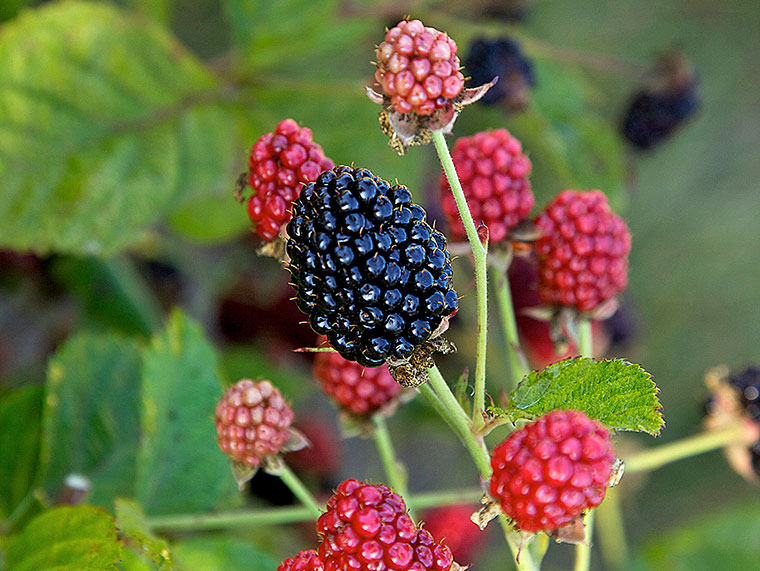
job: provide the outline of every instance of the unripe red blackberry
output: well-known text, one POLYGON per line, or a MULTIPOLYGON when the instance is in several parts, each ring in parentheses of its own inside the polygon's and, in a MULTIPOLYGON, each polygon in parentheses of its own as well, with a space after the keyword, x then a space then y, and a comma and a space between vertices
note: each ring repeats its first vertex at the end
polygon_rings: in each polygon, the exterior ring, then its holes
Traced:
POLYGON ((386 365, 374 368, 366 368, 353 361, 348 361, 335 352, 320 352, 315 355, 313 366, 313 374, 326 394, 334 400, 340 408, 354 415, 361 416, 370 415, 391 402, 401 390, 401 386, 391 376, 386 365))
MULTIPOLYGON (((527 156, 523 154, 521 143, 504 128, 491 131, 478 133, 473 136, 459 138, 453 147, 452 158, 476 226, 482 221, 488 226, 490 243, 498 243, 506 240, 509 231, 528 216, 534 204, 534 198, 528 178, 532 165, 527 156)), ((447 177, 442 175, 440 182, 443 209, 449 223, 451 240, 462 241, 467 238, 447 177)))
POLYGON ((324 565, 315 550, 300 551, 296 556, 287 559, 278 566, 276 571, 325 571, 324 565))
POLYGON ((293 217, 287 228, 289 238, 287 244, 292 283, 296 290, 298 307, 309 316, 310 325, 315 332, 326 335, 330 343, 344 358, 368 367, 380 367, 387 359, 404 360, 446 326, 444 320, 457 309, 457 296, 452 285, 452 268, 445 237, 427 223, 425 210, 412 202, 409 190, 403 185, 391 185, 365 169, 340 166, 320 174, 316 182, 306 185, 293 205, 293 217))
POLYGON ((404 500, 384 485, 370 485, 350 478, 341 483, 328 502, 326 512, 317 520, 317 529, 321 542, 318 553, 325 565, 325 571, 402 571, 448 571, 454 564, 449 548, 435 542, 428 532, 418 529, 408 514, 404 500))
POLYGON ((332 168, 334 164, 324 153, 320 145, 313 142, 311 129, 299 126, 293 119, 285 119, 278 124, 274 132, 263 135, 252 146, 249 157, 248 182, 253 191, 247 203, 247 209, 257 234, 264 240, 270 242, 278 236, 282 225, 290 219, 290 207, 292 202, 298 195, 303 184, 313 182, 322 171, 332 168))
POLYGON ((446 34, 430 27, 425 27, 420 20, 404 20, 386 32, 385 39, 376 49, 377 67, 375 78, 382 88, 383 92, 390 100, 395 110, 401 113, 413 113, 424 116, 432 115, 436 110, 446 106, 456 97, 462 93, 464 86, 464 76, 459 70, 460 62, 457 56, 457 44, 446 34))
POLYGON ((609 432, 600 422, 588 418, 583 412, 570 410, 555 410, 514 432, 492 452, 491 466, 493 471, 489 488, 491 496, 500 503, 502 510, 521 530, 529 532, 552 531, 569 524, 585 510, 596 507, 604 498, 612 476, 615 455, 611 445, 609 432))
POLYGON ((218 437, 218 443, 222 451, 234 461, 250 467, 257 467, 268 458, 280 453, 291 438, 290 426, 294 417, 293 412, 283 398, 279 390, 266 380, 255 382, 245 378, 228 388, 216 406, 215 421, 218 437))
POLYGON ((559 194, 535 219, 535 225, 543 232, 536 244, 539 266, 539 295, 546 305, 573 307, 582 312, 591 311, 623 291, 627 284, 628 256, 631 246, 631 238, 626 223, 611 211, 605 193, 598 190, 584 192, 572 190, 566 190, 559 194))

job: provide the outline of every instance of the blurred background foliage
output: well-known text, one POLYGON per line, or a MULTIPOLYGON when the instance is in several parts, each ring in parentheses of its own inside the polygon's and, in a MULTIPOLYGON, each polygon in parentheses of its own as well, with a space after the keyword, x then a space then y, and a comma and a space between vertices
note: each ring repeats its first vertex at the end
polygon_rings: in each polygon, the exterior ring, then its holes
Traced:
MULTIPOLYGON (((157 412, 170 427, 145 444, 144 398, 179 399, 198 417, 211 416, 193 399, 220 393, 219 385, 245 377, 271 377, 299 410, 335 428, 334 411, 310 379, 308 358, 290 351, 314 342, 289 298, 286 275, 273 259, 258 257, 244 208, 232 199, 232 189, 252 143, 286 116, 306 125, 334 162, 359 165, 408 185, 436 217, 439 169, 432 148, 422 147, 398 158, 377 126, 377 109, 362 92, 372 77, 373 50, 386 28, 408 14, 455 37, 464 56, 474 38, 511 36, 533 62, 536 81, 525 110, 515 113, 479 105, 468 108, 455 125, 455 137, 504 126, 521 139, 532 161, 537 210, 563 188, 601 188, 628 222, 633 234, 630 281, 624 304, 634 333, 614 353, 643 365, 660 387, 667 426, 660 441, 671 441, 699 431, 705 394, 703 372, 721 362, 735 368, 760 360, 760 152, 760 11, 755 0, 524 1, 460 3, 280 0, 131 0, 93 2, 12 0, 0 3, 0 467, 0 521, 11 522, 23 501, 46 504, 68 470, 93 471, 104 495, 91 500, 111 510, 115 496, 136 497, 148 513, 201 510, 241 501, 217 480, 227 476, 205 440, 207 480, 171 481, 181 463, 167 439, 173 434, 188 448, 196 442, 181 438, 191 421, 174 409, 157 412), (618 133, 622 114, 658 53, 675 45, 687 55, 697 72, 703 105, 698 115, 663 144, 648 152, 634 151, 618 133), (522 11, 507 18, 485 14, 490 5, 522 5, 522 11), (181 484, 190 503, 159 496, 181 484), (212 370, 215 384, 182 390, 212 370), (121 414, 136 430, 120 433, 111 425, 121 414), (69 397, 58 375, 72 375, 69 397), (52 407, 50 395, 75 408, 52 407), (178 353, 193 363, 184 369, 178 353)), ((731 472, 718 452, 670 465, 620 489, 635 568, 738 569, 758 549, 759 491, 731 472)), ((390 425, 414 491, 474 484, 467 456, 423 404, 414 402, 401 409, 390 425)), ((179 540, 176 556, 192 568, 231 569, 256 556, 281 559, 311 545, 297 531, 276 529, 179 540)), ((343 462, 334 477, 370 478, 381 472, 370 443, 355 439, 343 441, 343 462)), ((472 318, 465 310, 451 332, 461 346, 460 359, 443 365, 452 379, 472 352, 465 333, 472 318)), ((492 536, 494 548, 482 550, 477 568, 500 569, 507 549, 492 536)), ((456 280, 466 304, 473 293, 467 260, 460 260, 456 280)), ((495 349, 488 377, 493 394, 507 384, 495 349)), ((561 568, 571 548, 550 548, 545 568, 561 568)), ((625 446, 649 446, 649 438, 627 438, 625 446)), ((491 344, 498 349, 498 324, 491 344)))

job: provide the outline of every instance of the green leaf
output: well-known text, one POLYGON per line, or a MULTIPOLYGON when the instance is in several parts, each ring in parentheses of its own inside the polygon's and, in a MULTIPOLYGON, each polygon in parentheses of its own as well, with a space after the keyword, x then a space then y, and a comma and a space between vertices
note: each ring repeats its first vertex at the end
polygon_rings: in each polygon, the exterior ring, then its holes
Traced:
POLYGON ((728 571, 757 568, 758 556, 760 552, 760 503, 755 500, 747 503, 718 510, 711 510, 709 514, 689 522, 679 522, 678 526, 644 543, 634 560, 633 569, 666 569, 674 571, 728 571))
POLYGON ((173 550, 177 563, 177 568, 183 571, 270 571, 277 568, 280 562, 269 554, 264 553, 251 544, 238 539, 228 538, 210 538, 184 541, 176 544, 173 550))
POLYGON ((3 396, 0 400, 0 470, 0 521, 6 518, 22 500, 33 485, 38 464, 41 427, 42 387, 28 387, 3 396))
POLYGON ((162 311, 154 295, 132 261, 126 257, 120 257, 102 260, 94 256, 83 257, 85 258, 59 257, 53 259, 52 272, 68 291, 76 295, 82 302, 86 312, 94 321, 127 334, 136 334, 148 336, 162 325, 162 311))
POLYGON ((136 467, 135 462, 139 438, 141 371, 141 354, 135 342, 110 334, 83 333, 68 340, 55 354, 48 366, 44 414, 42 463, 45 470, 44 487, 51 498, 56 495, 65 477, 71 473, 82 474, 91 480, 92 488, 89 503, 109 508, 116 496, 130 496, 133 492, 136 467))
POLYGON ((32 520, 21 533, 10 540, 7 551, 8 571, 65 571, 69 570, 88 571, 101 571, 114 568, 121 556, 122 546, 118 539, 113 518, 101 509, 90 506, 63 506, 51 509, 32 520))
POLYGON ((145 354, 143 377, 142 438, 138 459, 136 497, 147 512, 152 514, 209 510, 215 507, 234 484, 227 457, 218 449, 214 424, 214 408, 222 393, 215 352, 204 336, 200 326, 177 311, 172 314, 165 330, 155 336, 145 354))
POLYGON ((551 365, 540 371, 534 371, 524 378, 513 392, 510 399, 510 414, 521 416, 539 416, 556 409, 580 410, 614 430, 641 431, 657 436, 664 425, 660 403, 657 397, 658 389, 647 372, 639 366, 620 359, 599 361, 587 358, 573 358, 551 365))
POLYGON ((120 537, 133 552, 141 556, 147 556, 159 571, 171 569, 173 565, 172 559, 166 542, 152 533, 138 504, 131 500, 120 498, 115 501, 116 520, 120 537))
POLYGON ((143 232, 185 201, 198 196, 228 191, 234 176, 234 125, 227 111, 219 105, 221 89, 217 80, 162 28, 146 19, 109 5, 73 1, 49 4, 25 12, 0 30, 0 177, 3 182, 3 200, 0 204, 0 245, 17 249, 106 255, 139 241, 143 232))

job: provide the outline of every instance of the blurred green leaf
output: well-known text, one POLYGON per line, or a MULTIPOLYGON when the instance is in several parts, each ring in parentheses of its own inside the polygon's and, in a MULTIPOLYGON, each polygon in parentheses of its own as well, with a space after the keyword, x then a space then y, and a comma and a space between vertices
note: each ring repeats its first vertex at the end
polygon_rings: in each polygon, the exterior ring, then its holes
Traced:
POLYGON ((16 16, 20 9, 30 4, 32 0, 4 0, 0 5, 0 22, 6 21, 16 16))
POLYGON ((4 199, 0 205, 0 244, 17 249, 109 255, 139 240, 141 232, 185 201, 222 190, 228 193, 233 171, 234 126, 227 113, 219 104, 222 89, 210 73, 159 26, 107 4, 63 1, 28 10, 0 30, 0 177, 3 181, 4 199))
POLYGON ((232 196, 232 183, 227 196, 223 197, 214 196, 201 198, 185 205, 173 213, 169 220, 172 229, 179 235, 186 239, 207 244, 221 243, 235 238, 242 235, 251 228, 251 223, 247 213, 246 206, 237 202, 232 196))
POLYGON ((152 514, 209 510, 217 506, 224 495, 232 489, 234 483, 227 458, 218 448, 214 423, 214 408, 222 393, 215 352, 206 339, 199 325, 176 310, 171 316, 165 330, 155 336, 145 354, 143 377, 142 436, 138 458, 136 497, 147 512, 152 514))
POLYGON ((170 570, 173 566, 172 559, 166 542, 152 533, 145 520, 145 516, 140 507, 136 502, 119 497, 115 502, 116 521, 120 537, 134 553, 149 559, 159 571, 170 570))
POLYGON ((639 366, 620 359, 597 361, 587 358, 573 358, 551 365, 540 371, 534 371, 524 378, 513 392, 510 399, 510 414, 539 416, 556 409, 581 410, 591 418, 599 420, 609 428, 615 430, 642 431, 656 436, 664 425, 660 403, 657 397, 658 389, 647 372, 639 366))
POLYGON ((0 400, 0 470, 0 521, 6 518, 23 499, 34 483, 38 464, 41 427, 41 416, 43 387, 31 386, 2 396, 0 400))
POLYGON ((251 544, 238 539, 230 538, 211 538, 181 541, 174 545, 173 549, 178 569, 184 571, 271 571, 277 568, 280 562, 270 555, 262 552, 251 544))
POLYGON ((164 25, 168 25, 170 22, 171 8, 171 0, 126 0, 128 5, 157 22, 164 25))
POLYGON ((59 571, 69 570, 86 571, 101 571, 114 568, 121 556, 122 546, 118 539, 113 518, 101 509, 90 506, 62 506, 48 510, 30 522, 21 533, 10 540, 7 551, 7 559, 8 571, 38 571, 42 570, 59 571))
POLYGON ((760 552, 760 503, 752 501, 740 505, 712 511, 706 516, 688 523, 679 523, 678 527, 644 543, 639 549, 631 569, 666 569, 670 571, 727 571, 756 569, 760 552))
POLYGON ((60 280, 67 290, 79 297, 86 311, 95 321, 124 333, 148 336, 162 325, 162 311, 154 295, 129 258, 123 257, 102 260, 94 256, 88 256, 83 258, 65 257, 53 258, 53 275, 60 280))
POLYGON ((42 462, 45 488, 50 496, 54 498, 68 474, 77 473, 85 476, 93 483, 89 503, 110 508, 115 497, 133 494, 135 475, 135 459, 139 440, 141 369, 140 350, 135 342, 109 334, 81 333, 67 341, 49 362, 44 409, 42 462))

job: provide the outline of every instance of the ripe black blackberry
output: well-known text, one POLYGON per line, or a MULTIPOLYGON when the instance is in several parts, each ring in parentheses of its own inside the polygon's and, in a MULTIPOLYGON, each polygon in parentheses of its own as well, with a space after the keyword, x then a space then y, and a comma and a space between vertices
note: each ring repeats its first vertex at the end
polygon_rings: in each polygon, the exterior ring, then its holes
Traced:
POLYGON ((457 308, 457 296, 452 286, 452 268, 445 237, 427 223, 425 210, 413 202, 409 190, 403 185, 393 185, 375 176, 367 169, 340 166, 322 173, 315 182, 304 186, 299 197, 293 204, 293 217, 287 228, 288 234, 287 250, 292 283, 296 290, 298 307, 309 316, 310 325, 315 332, 326 335, 330 343, 344 358, 368 367, 378 367, 386 361, 392 366, 412 357, 416 347, 423 346, 445 328, 446 320, 457 308))
POLYGON ((484 104, 490 105, 502 104, 507 110, 516 111, 525 108, 529 101, 530 90, 536 83, 532 62, 524 56, 518 43, 505 37, 496 39, 476 38, 471 45, 465 64, 465 68, 471 77, 471 83, 478 85, 486 83, 498 75, 499 81, 480 99, 484 104))
POLYGON ((625 113, 621 127, 622 134, 627 141, 640 150, 651 149, 666 139, 678 128, 697 112, 701 103, 696 76, 691 66, 680 52, 670 51, 660 56, 651 75, 644 86, 634 94, 625 113))

